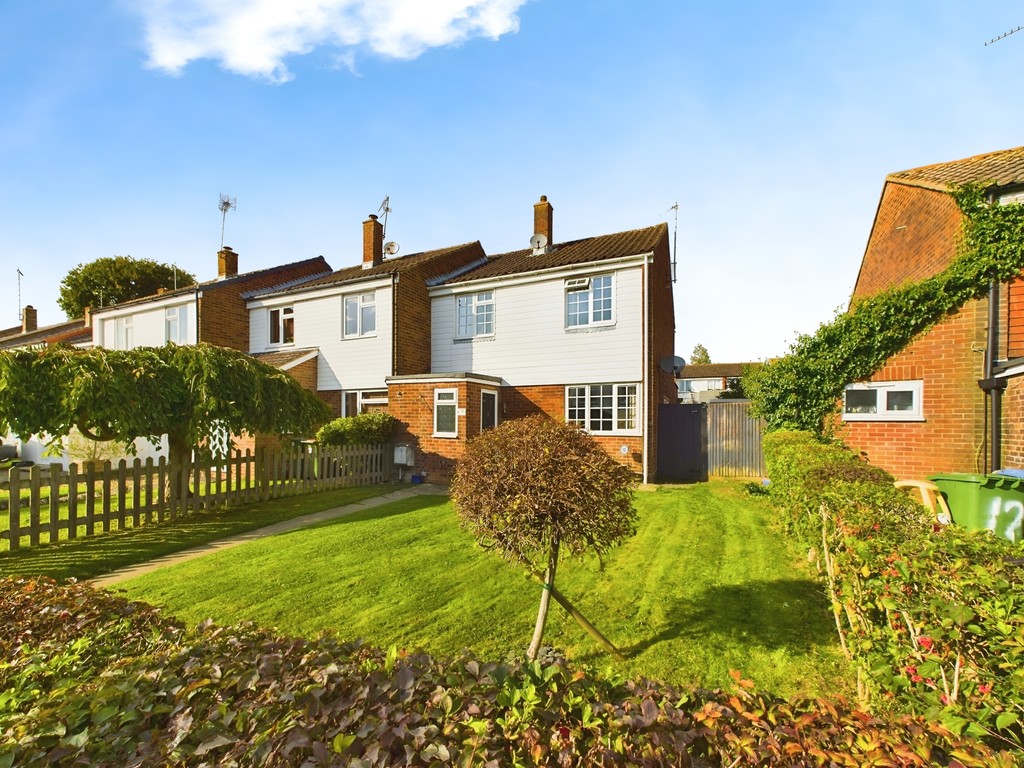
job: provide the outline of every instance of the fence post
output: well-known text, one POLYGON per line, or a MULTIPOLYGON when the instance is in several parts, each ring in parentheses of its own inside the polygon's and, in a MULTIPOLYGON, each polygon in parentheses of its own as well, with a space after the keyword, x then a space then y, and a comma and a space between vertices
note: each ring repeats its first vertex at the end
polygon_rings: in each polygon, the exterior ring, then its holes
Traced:
POLYGON ((103 464, 101 491, 102 491, 103 529, 104 533, 110 532, 111 528, 111 488, 112 484, 111 467, 110 461, 106 459, 103 464))
POLYGON ((40 500, 41 474, 42 468, 37 463, 30 468, 30 524, 29 533, 31 546, 39 546, 40 512, 40 500))
POLYGON ((72 540, 76 539, 77 535, 78 481, 79 483, 78 468, 77 463, 70 463, 68 471, 68 539, 72 540))
POLYGON ((49 543, 53 543, 57 542, 59 538, 60 518, 60 482, 62 478, 63 469, 63 465, 55 462, 50 462, 50 469, 49 523, 49 543))
POLYGON ((85 506, 86 504, 85 513, 86 535, 90 536, 94 535, 95 529, 95 465, 91 462, 86 464, 85 471, 86 493, 85 506))
POLYGON ((20 547, 20 512, 21 508, 20 489, 20 481, 21 469, 15 466, 9 469, 9 528, 8 532, 9 540, 9 547, 11 551, 17 551, 20 547))
POLYGON ((125 530, 127 499, 127 491, 126 487, 127 473, 127 463, 125 459, 121 458, 118 463, 117 469, 118 485, 118 493, 117 497, 118 503, 117 517, 119 530, 125 530))

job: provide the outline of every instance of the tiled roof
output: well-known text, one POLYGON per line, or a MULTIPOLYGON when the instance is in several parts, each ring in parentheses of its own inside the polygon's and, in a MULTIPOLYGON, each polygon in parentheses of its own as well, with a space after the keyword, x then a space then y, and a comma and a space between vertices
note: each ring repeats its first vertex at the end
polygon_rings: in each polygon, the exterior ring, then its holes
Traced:
POLYGON ((479 241, 412 254, 402 257, 384 260, 381 264, 365 269, 360 265, 344 268, 322 277, 305 282, 301 285, 287 290, 268 289, 253 295, 265 296, 274 293, 291 293, 321 287, 388 275, 403 271, 428 261, 464 250, 476 249, 483 253, 479 241))
POLYGON ((758 367, 762 364, 754 361, 744 363, 728 363, 693 365, 685 365, 676 378, 681 379, 696 379, 726 377, 737 377, 742 376, 745 368, 749 366, 758 367))
MULTIPOLYGON (((239 274, 229 278, 217 278, 143 297, 100 308, 94 308, 93 313, 103 312, 115 308, 119 308, 166 299, 171 297, 190 294, 207 287, 219 287, 233 284, 256 278, 268 276, 294 268, 315 265, 322 265, 321 273, 328 274, 331 268, 322 255, 314 258, 239 274)), ((290 281, 286 285, 292 285, 294 281, 290 281)))
POLYGON ((887 180, 945 191, 952 185, 974 182, 1003 187, 1024 183, 1024 146, 1016 148, 987 153, 959 160, 931 165, 889 174, 887 180))
POLYGON ((0 348, 13 348, 41 344, 45 343, 49 344, 61 342, 68 343, 76 343, 87 340, 91 340, 92 334, 91 326, 85 326, 83 317, 72 320, 40 328, 26 333, 21 333, 20 327, 16 329, 16 333, 0 335, 0 348))
POLYGON ((278 351, 258 353, 252 354, 252 357, 262 362, 280 369, 283 369, 290 364, 302 358, 318 352, 316 348, 306 348, 302 349, 294 349, 283 351, 278 351))
POLYGON ((485 265, 446 281, 450 284, 530 272, 601 261, 645 253, 653 251, 660 239, 667 236, 667 223, 651 227, 589 238, 557 244, 546 253, 534 256, 531 248, 490 256, 485 265))

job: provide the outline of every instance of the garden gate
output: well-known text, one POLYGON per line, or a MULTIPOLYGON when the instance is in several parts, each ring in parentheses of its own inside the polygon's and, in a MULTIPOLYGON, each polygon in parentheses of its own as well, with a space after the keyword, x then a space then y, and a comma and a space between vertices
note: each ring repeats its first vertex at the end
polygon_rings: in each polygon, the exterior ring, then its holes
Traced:
POLYGON ((762 477, 766 474, 761 444, 764 422, 749 415, 749 400, 721 399, 699 404, 673 404, 659 406, 658 477, 660 481, 701 481, 710 477, 762 477))

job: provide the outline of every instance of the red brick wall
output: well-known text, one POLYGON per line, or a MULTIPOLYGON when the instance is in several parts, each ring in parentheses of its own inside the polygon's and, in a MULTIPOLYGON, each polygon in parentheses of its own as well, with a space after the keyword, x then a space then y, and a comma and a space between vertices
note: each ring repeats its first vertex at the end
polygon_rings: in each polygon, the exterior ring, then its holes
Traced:
POLYGON ((873 381, 923 380, 923 422, 845 422, 840 429, 840 435, 848 445, 864 453, 869 460, 903 479, 922 479, 935 472, 977 472, 983 467, 984 413, 984 396, 976 382, 982 377, 987 319, 985 301, 973 301, 957 314, 934 328, 891 359, 879 373, 872 377, 873 381))
POLYGON ((1006 300, 1008 317, 1004 320, 1003 329, 1007 335, 1004 358, 1011 359, 1024 357, 1024 280, 1018 278, 1004 287, 1000 296, 1006 300))
POLYGON ((957 238, 961 229, 962 215, 952 197, 946 193, 891 182, 887 182, 884 187, 854 292, 854 300, 872 295, 887 288, 930 277, 945 268, 955 255, 957 238))
POLYGON ((1003 426, 1002 437, 1002 467, 1024 468, 1024 419, 1020 418, 1024 411, 1024 377, 1009 378, 1008 385, 1003 394, 1002 405, 1004 417, 1002 422, 1003 426))
POLYGON ((678 401, 678 391, 673 374, 664 372, 659 365, 662 359, 674 356, 674 337, 675 333, 674 310, 671 276, 671 257, 667 225, 655 250, 653 263, 649 268, 648 276, 650 301, 650 352, 648 364, 648 379, 652 384, 650 395, 647 399, 647 435, 648 469, 652 480, 656 479, 657 463, 658 427, 657 413, 659 404, 674 403, 678 401))

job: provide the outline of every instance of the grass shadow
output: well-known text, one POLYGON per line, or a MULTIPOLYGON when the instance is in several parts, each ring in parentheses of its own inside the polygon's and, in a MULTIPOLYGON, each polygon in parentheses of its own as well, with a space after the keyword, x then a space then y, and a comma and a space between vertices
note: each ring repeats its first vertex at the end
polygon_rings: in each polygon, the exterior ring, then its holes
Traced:
POLYGON ((689 598, 670 601, 669 622, 656 634, 622 650, 628 656, 636 656, 662 643, 698 641, 717 636, 730 645, 744 644, 770 650, 785 648, 800 651, 811 651, 814 647, 835 644, 835 634, 831 623, 828 604, 819 586, 810 580, 782 579, 733 585, 712 585, 689 598))

